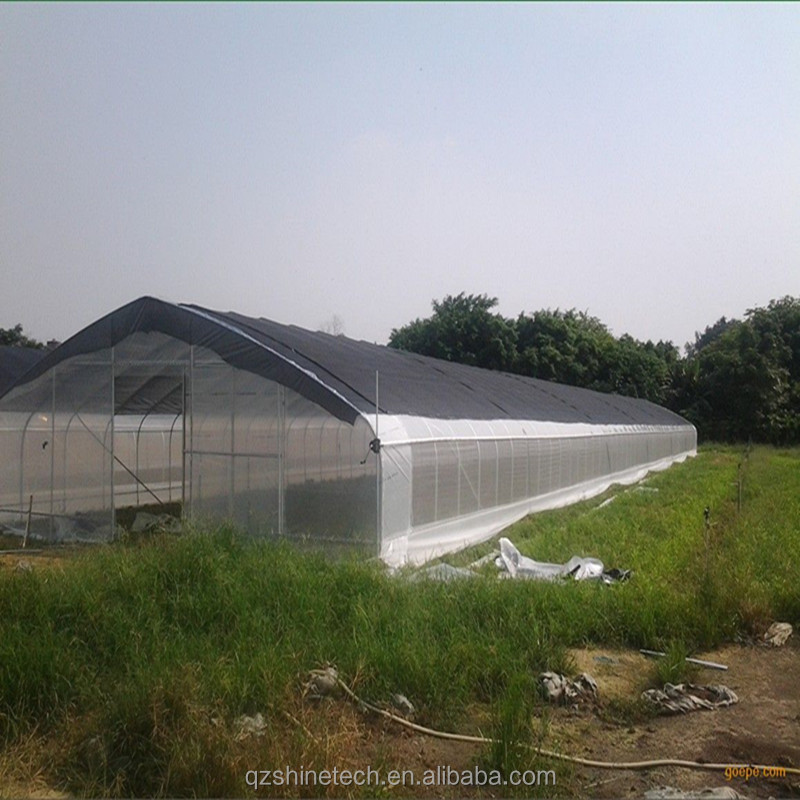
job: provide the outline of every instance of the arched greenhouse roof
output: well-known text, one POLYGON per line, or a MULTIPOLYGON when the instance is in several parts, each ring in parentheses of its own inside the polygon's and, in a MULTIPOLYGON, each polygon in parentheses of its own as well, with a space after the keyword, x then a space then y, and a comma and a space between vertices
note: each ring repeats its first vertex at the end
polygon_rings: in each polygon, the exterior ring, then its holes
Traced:
POLYGON ((44 357, 46 351, 39 348, 16 346, 0 346, 0 397, 32 367, 44 357))
MULTIPOLYGON (((572 423, 639 425, 687 425, 681 417, 646 400, 607 394, 526 377, 482 369, 399 351, 388 347, 229 312, 219 312, 192 305, 174 304, 144 296, 101 318, 40 359, 14 385, 26 384, 66 359, 111 347, 134 333, 160 332, 189 344, 206 347, 233 366, 281 383, 350 424, 359 416, 375 414, 375 375, 378 371, 380 413, 443 419, 524 420, 572 423)), ((164 385, 154 392, 152 384, 119 395, 116 413, 152 411, 156 405, 171 411, 170 399, 178 387, 164 385)), ((0 385, 0 396, 12 387, 0 385)))

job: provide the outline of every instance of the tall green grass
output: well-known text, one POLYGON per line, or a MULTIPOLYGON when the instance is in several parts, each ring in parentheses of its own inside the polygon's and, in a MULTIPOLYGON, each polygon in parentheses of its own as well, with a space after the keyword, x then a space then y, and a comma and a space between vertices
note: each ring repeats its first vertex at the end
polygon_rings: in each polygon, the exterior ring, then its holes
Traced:
POLYGON ((607 496, 561 510, 534 515, 512 527, 505 533, 526 554, 538 560, 564 562, 573 554, 600 557, 605 564, 634 570, 631 582, 608 588, 579 584, 538 596, 558 641, 571 645, 589 642, 662 648, 678 640, 691 649, 708 648, 742 633, 754 634, 772 619, 797 620, 800 615, 800 566, 795 555, 800 551, 800 450, 755 449, 749 456, 743 447, 704 448, 697 458, 648 478, 644 485, 611 491, 607 496), (743 488, 741 513, 737 511, 737 480, 740 462, 743 488), (601 501, 616 493, 614 501, 604 506, 601 501), (703 514, 709 508, 709 525, 703 514))
MULTIPOLYGON (((240 713, 264 712, 275 729, 257 764, 266 767, 289 747, 314 747, 300 729, 287 745, 286 711, 298 708, 303 674, 322 663, 334 663, 366 699, 381 700, 398 691, 411 698, 422 721, 451 728, 467 723, 466 710, 477 703, 500 709, 513 708, 523 686, 529 694, 539 671, 569 669, 567 647, 588 642, 662 648, 678 641, 689 652, 756 630, 771 619, 800 620, 797 556, 800 525, 800 451, 755 450, 746 462, 742 512, 736 513, 736 476, 740 450, 705 449, 698 458, 650 478, 645 487, 659 491, 617 490, 616 501, 598 509, 599 500, 529 518, 506 533, 525 553, 541 560, 565 561, 573 552, 600 557, 606 564, 635 570, 630 582, 609 587, 595 584, 558 585, 484 579, 448 583, 414 582, 386 574, 377 563, 329 560, 284 545, 247 540, 229 528, 94 550, 61 566, 37 565, 33 571, 0 574, 0 735, 7 748, 32 733, 64 744, 47 764, 53 780, 80 793, 114 795, 244 794, 242 755, 230 736, 230 723, 240 713), (704 525, 703 508, 710 507, 710 528, 704 525)), ((526 723, 505 711, 505 727, 523 730, 526 723)), ((503 764, 514 752, 495 752, 492 760, 503 764)))

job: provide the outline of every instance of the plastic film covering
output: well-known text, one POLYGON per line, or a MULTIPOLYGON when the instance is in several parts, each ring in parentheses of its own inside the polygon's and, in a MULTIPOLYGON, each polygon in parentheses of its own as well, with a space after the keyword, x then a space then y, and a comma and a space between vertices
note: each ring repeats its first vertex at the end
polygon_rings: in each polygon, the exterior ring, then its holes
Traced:
POLYGON ((387 418, 384 425, 389 430, 381 452, 384 460, 384 504, 382 557, 390 563, 421 562, 439 554, 482 541, 529 512, 561 506, 602 492, 612 484, 638 480, 649 471, 661 469, 696 452, 696 432, 692 426, 621 426, 548 424, 503 420, 494 422, 425 420, 420 418, 387 418), (396 499, 404 496, 407 506, 396 499))
POLYGON ((359 419, 352 425, 342 422, 311 402, 286 389, 286 457, 286 534, 294 538, 325 540, 334 545, 354 546, 371 555, 378 554, 378 485, 376 481, 377 461, 368 448, 374 434, 368 424, 359 419))
POLYGON ((182 503, 184 512, 197 520, 227 520, 254 535, 276 535, 357 547, 373 555, 378 552, 376 458, 365 459, 373 433, 360 417, 353 426, 282 385, 226 363, 217 353, 156 331, 138 331, 108 347, 64 359, 31 381, 11 390, 0 402, 0 524, 21 534, 27 527, 30 505, 30 536, 52 540, 107 540, 115 536, 120 518, 129 525, 141 505, 156 512, 170 504, 182 503))
POLYGON ((104 539, 111 535, 113 520, 111 437, 112 432, 113 380, 107 353, 92 358, 67 361, 15 391, 0 410, 1 440, 4 466, 0 491, 0 522, 19 533, 26 529, 32 538, 59 539, 104 539))
POLYGON ((377 552, 377 491, 375 459, 361 463, 368 451, 372 431, 362 420, 351 426, 282 385, 229 366, 212 354, 195 355, 188 399, 191 417, 188 434, 191 510, 196 518, 228 519, 251 534, 284 537, 377 552))

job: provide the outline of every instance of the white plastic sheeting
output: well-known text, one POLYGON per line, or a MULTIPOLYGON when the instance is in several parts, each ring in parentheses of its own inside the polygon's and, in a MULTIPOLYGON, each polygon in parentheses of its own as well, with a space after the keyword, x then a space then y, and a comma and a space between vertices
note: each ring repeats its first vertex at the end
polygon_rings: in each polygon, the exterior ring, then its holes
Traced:
POLYGON ((692 426, 602 425, 515 420, 447 420, 381 415, 378 425, 381 439, 382 507, 381 558, 390 564, 416 563, 487 540, 529 513, 565 506, 598 495, 614 484, 634 484, 652 471, 662 470, 696 453, 696 432, 692 426))
POLYGON ((570 575, 575 581, 590 580, 599 580, 604 572, 604 563, 597 558, 573 556, 564 564, 557 564, 545 562, 539 562, 523 555, 507 538, 503 537, 499 540, 500 548, 500 561, 512 578, 520 577, 548 581, 554 581, 570 575))

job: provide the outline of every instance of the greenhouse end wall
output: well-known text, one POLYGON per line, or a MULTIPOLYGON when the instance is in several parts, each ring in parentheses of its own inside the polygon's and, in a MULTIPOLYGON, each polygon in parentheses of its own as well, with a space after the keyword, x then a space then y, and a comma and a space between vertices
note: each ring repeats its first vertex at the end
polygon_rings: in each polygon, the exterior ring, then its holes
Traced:
POLYGON ((12 530, 46 540, 108 541, 116 536, 120 509, 145 505, 151 512, 179 502, 188 518, 201 522, 228 520, 254 535, 287 537, 353 547, 373 555, 378 552, 376 459, 365 459, 373 434, 368 424, 360 418, 350 426, 285 386, 231 366, 211 351, 156 332, 136 332, 112 347, 67 359, 34 380, 13 390, 0 401, 0 522, 12 530))

